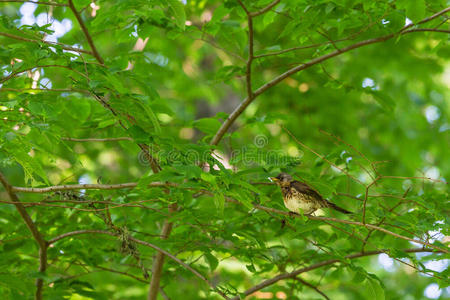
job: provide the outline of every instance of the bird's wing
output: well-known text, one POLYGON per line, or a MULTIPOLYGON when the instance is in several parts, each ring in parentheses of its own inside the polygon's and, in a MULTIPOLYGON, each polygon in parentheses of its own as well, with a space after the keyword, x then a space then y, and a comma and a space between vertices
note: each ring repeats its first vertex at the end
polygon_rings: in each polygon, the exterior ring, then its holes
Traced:
POLYGON ((308 195, 318 200, 323 200, 322 196, 308 185, 302 182, 296 180, 291 182, 291 186, 292 186, 300 192, 308 195))

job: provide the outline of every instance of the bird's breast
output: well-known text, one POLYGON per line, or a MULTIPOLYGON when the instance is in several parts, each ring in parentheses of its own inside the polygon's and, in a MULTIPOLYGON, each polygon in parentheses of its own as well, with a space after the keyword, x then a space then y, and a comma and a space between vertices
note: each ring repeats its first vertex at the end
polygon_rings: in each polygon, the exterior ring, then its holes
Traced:
POLYGON ((290 211, 298 213, 301 209, 304 213, 309 214, 313 212, 317 209, 315 201, 311 201, 311 199, 306 195, 305 195, 298 193, 295 193, 291 194, 286 194, 284 198, 284 203, 285 205, 290 211))

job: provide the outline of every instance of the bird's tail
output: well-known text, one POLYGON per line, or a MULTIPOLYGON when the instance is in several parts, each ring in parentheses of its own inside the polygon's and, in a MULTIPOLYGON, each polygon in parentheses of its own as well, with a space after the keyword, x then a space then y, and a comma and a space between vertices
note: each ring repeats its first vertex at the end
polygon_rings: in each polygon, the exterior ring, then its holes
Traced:
POLYGON ((327 200, 326 200, 328 207, 329 207, 345 214, 351 214, 353 213, 345 209, 340 207, 333 203, 327 200))

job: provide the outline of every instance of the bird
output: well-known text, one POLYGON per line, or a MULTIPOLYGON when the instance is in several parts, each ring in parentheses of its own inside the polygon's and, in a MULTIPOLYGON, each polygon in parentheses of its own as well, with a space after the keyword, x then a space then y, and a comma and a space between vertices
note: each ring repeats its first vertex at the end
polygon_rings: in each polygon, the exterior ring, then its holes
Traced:
POLYGON ((281 173, 276 177, 269 177, 269 179, 277 184, 281 189, 285 206, 287 208, 292 212, 298 214, 300 208, 305 215, 310 215, 320 208, 331 208, 345 214, 351 214, 352 212, 340 207, 333 203, 325 199, 317 192, 307 184, 293 179, 292 176, 286 173, 281 173))

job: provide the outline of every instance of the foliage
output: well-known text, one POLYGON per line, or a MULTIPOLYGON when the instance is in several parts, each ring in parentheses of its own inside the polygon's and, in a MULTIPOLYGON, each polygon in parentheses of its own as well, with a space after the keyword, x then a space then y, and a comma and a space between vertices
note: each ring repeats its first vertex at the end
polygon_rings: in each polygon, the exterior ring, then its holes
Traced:
POLYGON ((426 289, 438 283, 441 298, 448 296, 448 198, 447 181, 450 175, 449 138, 449 77, 448 10, 445 1, 279 0, 180 1, 176 0, 56 1, 36 3, 3 0, 0 7, 0 134, 0 176, 4 189, 0 198, 1 254, 0 293, 7 299, 136 299, 144 298, 197 299, 243 298, 314 299, 420 299, 426 289), (278 189, 266 179, 282 171, 292 174, 297 179, 306 182, 331 201, 355 213, 348 216, 324 208, 313 216, 289 216, 278 189))

